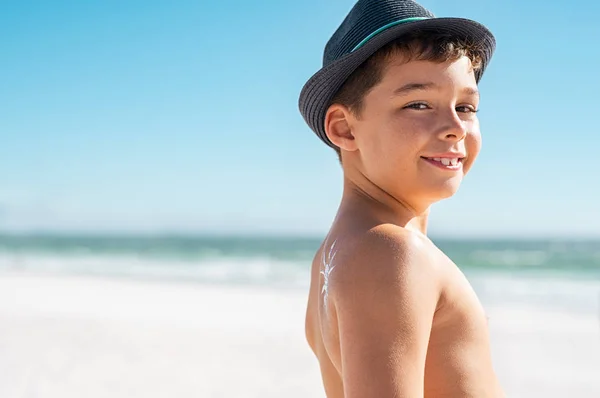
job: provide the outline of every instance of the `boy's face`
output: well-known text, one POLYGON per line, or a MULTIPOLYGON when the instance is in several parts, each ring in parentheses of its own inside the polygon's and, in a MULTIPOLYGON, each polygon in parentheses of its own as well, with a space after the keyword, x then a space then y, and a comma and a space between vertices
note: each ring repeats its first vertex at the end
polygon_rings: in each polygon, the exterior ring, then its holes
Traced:
POLYGON ((465 57, 453 62, 437 63, 426 61, 404 62, 401 53, 384 67, 382 81, 364 97, 362 111, 357 119, 353 114, 348 117, 348 126, 354 138, 350 158, 358 159, 358 163, 351 160, 369 180, 398 199, 419 203, 431 203, 453 195, 458 189, 463 177, 473 164, 480 150, 481 140, 478 120, 475 112, 479 105, 476 80, 469 59, 465 57))

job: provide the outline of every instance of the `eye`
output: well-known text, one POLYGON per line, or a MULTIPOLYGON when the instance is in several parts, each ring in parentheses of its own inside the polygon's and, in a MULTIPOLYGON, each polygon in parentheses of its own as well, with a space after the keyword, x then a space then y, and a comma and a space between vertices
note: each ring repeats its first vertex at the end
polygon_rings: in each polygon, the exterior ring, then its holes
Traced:
POLYGON ((457 111, 463 113, 476 113, 479 111, 472 106, 460 106, 456 108, 457 111))
POLYGON ((430 109, 430 108, 427 104, 422 102, 417 102, 419 103, 408 104, 410 105, 405 106, 405 109, 412 109, 421 110, 430 109))

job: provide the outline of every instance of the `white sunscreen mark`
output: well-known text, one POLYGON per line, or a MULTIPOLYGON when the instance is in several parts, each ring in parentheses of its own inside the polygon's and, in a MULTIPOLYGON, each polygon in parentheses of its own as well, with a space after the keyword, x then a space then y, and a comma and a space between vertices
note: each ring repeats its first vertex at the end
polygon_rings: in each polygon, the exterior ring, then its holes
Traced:
POLYGON ((337 242, 337 240, 335 240, 329 249, 329 251, 326 250, 326 244, 322 252, 321 271, 321 275, 323 275, 324 280, 321 294, 323 295, 324 307, 327 312, 327 304, 329 284, 329 280, 331 273, 336 266, 332 264, 337 253, 334 249, 337 242))

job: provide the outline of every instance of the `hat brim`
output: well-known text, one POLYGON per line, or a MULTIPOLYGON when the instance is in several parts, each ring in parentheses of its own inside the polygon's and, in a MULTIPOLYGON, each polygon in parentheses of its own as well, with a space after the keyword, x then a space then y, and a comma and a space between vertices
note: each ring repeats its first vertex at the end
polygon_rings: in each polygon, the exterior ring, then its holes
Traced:
POLYGON ((484 26, 478 22, 462 18, 431 18, 394 26, 376 35, 355 51, 345 55, 320 70, 311 77, 304 86, 300 94, 299 107, 304 119, 309 126, 325 143, 333 148, 337 147, 326 136, 324 125, 326 112, 335 95, 354 71, 380 48, 404 34, 417 30, 444 33, 464 39, 482 48, 482 66, 475 73, 476 80, 479 82, 495 50, 496 42, 492 33, 484 26))

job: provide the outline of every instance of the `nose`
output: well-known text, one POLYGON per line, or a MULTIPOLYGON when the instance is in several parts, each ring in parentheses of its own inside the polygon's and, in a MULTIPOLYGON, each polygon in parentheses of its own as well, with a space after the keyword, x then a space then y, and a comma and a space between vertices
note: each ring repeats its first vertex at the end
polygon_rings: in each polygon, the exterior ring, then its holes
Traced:
POLYGON ((467 130, 465 121, 460 118, 456 110, 448 111, 443 119, 442 124, 439 130, 438 136, 441 140, 457 142, 463 140, 467 134, 467 130))

